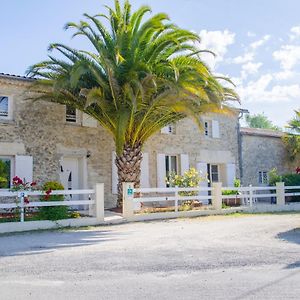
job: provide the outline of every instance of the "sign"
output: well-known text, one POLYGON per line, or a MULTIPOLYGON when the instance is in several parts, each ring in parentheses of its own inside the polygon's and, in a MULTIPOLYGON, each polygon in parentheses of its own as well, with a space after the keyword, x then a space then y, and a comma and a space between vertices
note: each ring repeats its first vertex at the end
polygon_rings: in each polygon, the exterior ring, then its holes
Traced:
POLYGON ((128 188, 127 190, 127 194, 128 196, 132 196, 133 194, 133 189, 132 188, 128 188))

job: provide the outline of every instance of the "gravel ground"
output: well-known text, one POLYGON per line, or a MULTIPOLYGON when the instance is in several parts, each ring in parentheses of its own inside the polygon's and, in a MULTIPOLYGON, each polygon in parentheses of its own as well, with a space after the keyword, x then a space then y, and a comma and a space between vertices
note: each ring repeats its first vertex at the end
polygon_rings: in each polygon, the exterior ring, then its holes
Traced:
POLYGON ((300 299, 300 228, 300 214, 284 214, 280 215, 264 215, 212 217, 127 224, 94 228, 87 230, 48 231, 4 236, 0 236, 0 299, 146 299, 300 299))

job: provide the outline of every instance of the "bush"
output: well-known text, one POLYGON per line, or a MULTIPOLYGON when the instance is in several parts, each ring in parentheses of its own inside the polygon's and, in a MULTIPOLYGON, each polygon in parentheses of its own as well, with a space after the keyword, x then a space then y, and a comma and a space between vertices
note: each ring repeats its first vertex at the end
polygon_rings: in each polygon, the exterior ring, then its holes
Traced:
MULTIPOLYGON (((223 192, 222 190, 222 195, 238 195, 239 193, 238 191, 234 190, 224 190, 223 192)), ((236 187, 236 188, 241 186, 240 181, 239 179, 235 179, 234 182, 234 187, 236 187)))
MULTIPOLYGON (((54 206, 50 207, 40 207, 39 210, 39 218, 49 220, 55 220, 64 219, 68 218, 68 207, 66 206, 54 206)), ((63 185, 58 182, 52 181, 48 181, 50 182, 46 182, 42 188, 46 192, 46 196, 42 197, 41 201, 64 201, 64 195, 51 195, 51 191, 54 190, 64 190, 64 189, 63 185)))

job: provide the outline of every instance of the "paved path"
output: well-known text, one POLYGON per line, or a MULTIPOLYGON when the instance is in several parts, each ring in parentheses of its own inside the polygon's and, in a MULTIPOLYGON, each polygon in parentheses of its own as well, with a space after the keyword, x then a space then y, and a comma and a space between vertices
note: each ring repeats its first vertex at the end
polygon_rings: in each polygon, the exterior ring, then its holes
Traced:
POLYGON ((233 217, 212 217, 192 219, 184 219, 156 222, 124 224, 87 230, 27 233, 0 237, 0 299, 122 299, 290 299, 300 299, 300 230, 294 230, 300 227, 300 215, 264 215, 233 217))

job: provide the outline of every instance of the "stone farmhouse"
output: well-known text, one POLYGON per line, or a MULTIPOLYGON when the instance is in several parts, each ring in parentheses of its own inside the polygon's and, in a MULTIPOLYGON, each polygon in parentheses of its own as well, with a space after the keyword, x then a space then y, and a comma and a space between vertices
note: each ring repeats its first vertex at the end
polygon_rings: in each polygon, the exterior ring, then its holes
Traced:
MULTIPOLYGON (((33 79, 14 75, 0 74, 0 162, 6 166, 8 182, 1 183, 0 188, 9 188, 11 179, 16 175, 29 181, 34 180, 40 184, 46 181, 53 180, 61 181, 66 189, 92 188, 95 183, 100 182, 105 183, 106 203, 107 207, 115 206, 117 187, 117 172, 114 162, 114 141, 103 128, 98 125, 96 121, 84 114, 63 105, 43 102, 32 102, 26 99, 25 94, 33 79)), ((200 132, 194 123, 187 119, 163 128, 161 132, 152 137, 145 146, 143 152, 141 187, 165 187, 165 178, 171 170, 181 174, 193 166, 207 176, 210 182, 221 181, 224 186, 232 186, 235 178, 240 178, 243 185, 263 185, 268 183, 268 171, 275 167, 281 172, 286 172, 292 170, 286 158, 286 154, 281 139, 282 133, 273 131, 245 128, 240 128, 239 121, 242 113, 239 109, 232 115, 209 114, 202 118, 204 131, 200 132)))

